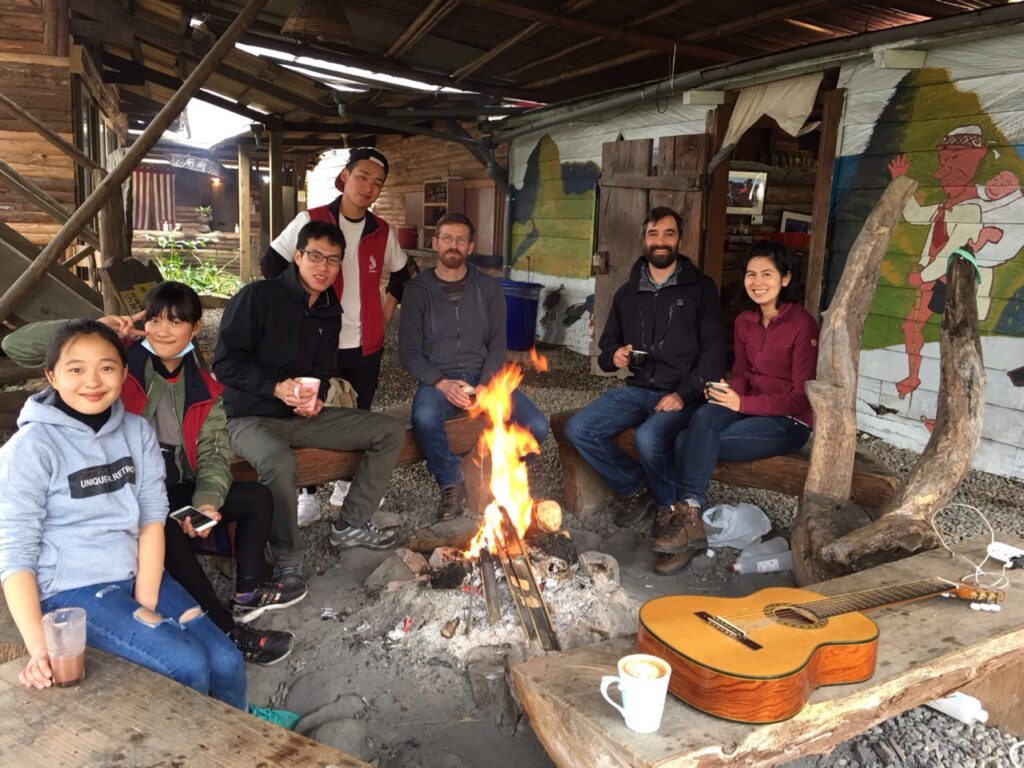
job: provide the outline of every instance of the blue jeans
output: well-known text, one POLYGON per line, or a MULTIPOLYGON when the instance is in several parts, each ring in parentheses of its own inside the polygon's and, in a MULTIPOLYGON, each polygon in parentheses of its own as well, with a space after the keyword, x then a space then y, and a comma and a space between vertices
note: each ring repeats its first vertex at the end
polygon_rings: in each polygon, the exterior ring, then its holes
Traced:
POLYGON ((140 606, 133 597, 134 580, 97 584, 57 593, 40 602, 44 613, 63 607, 77 606, 86 609, 87 646, 119 656, 240 709, 246 710, 246 678, 243 658, 233 643, 205 614, 198 612, 196 601, 173 579, 164 573, 161 583, 156 611, 163 619, 153 626, 134 616, 140 606), (180 621, 180 617, 192 608, 197 610, 196 618, 180 621))
MULTIPOLYGON (((426 458, 427 467, 442 489, 463 482, 460 457, 452 453, 444 422, 462 410, 451 404, 443 394, 433 385, 420 384, 414 396, 411 411, 411 423, 415 441, 426 458)), ((512 394, 512 406, 511 421, 530 431, 538 443, 543 442, 549 430, 547 417, 517 388, 512 394)), ((469 375, 464 374, 457 377, 474 386, 479 383, 479 374, 469 375)))
POLYGON ((708 403, 700 406, 694 414, 687 428, 676 437, 675 453, 680 459, 678 500, 692 499, 704 505, 708 486, 716 463, 719 458, 727 461, 742 462, 795 452, 806 443, 811 431, 808 426, 788 416, 757 416, 742 414, 720 406, 708 403))
POLYGON ((676 501, 676 462, 673 452, 674 439, 685 428, 698 405, 685 406, 681 411, 654 412, 654 407, 668 392, 647 389, 627 385, 607 392, 570 418, 564 428, 565 436, 603 479, 621 496, 629 497, 641 489, 646 479, 656 504, 666 508, 676 501), (636 428, 634 442, 639 458, 639 464, 620 450, 612 441, 612 437, 629 428, 636 428))

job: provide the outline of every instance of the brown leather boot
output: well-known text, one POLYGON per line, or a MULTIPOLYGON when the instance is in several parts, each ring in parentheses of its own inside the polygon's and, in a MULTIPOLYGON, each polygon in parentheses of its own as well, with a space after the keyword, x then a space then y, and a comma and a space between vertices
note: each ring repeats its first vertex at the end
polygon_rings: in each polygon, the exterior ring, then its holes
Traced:
POLYGON ((707 541, 698 506, 685 504, 684 502, 676 502, 672 508, 672 512, 663 523, 661 535, 654 540, 652 548, 655 552, 673 554, 679 553, 692 549, 696 550, 707 547, 707 541))
POLYGON ((683 552, 672 554, 657 554, 653 569, 654 573, 665 576, 672 575, 680 572, 686 568, 697 553, 696 550, 687 550, 683 552))

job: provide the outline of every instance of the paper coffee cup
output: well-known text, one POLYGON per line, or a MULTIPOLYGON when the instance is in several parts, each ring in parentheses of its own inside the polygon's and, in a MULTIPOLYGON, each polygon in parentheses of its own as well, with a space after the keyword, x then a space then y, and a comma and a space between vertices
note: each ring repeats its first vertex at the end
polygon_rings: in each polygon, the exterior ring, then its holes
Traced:
POLYGON ((646 654, 632 654, 621 658, 618 662, 618 676, 603 676, 601 684, 601 695, 621 713, 628 728, 639 733, 652 733, 658 730, 661 723, 671 670, 667 662, 657 657, 646 654), (608 692, 611 685, 618 685, 622 704, 615 703, 608 692))

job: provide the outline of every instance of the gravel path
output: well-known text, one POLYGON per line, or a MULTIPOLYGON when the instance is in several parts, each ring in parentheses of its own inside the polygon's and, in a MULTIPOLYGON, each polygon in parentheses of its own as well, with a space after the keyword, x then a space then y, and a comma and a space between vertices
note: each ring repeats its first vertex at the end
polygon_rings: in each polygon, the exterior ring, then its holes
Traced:
MULTIPOLYGON (((993 768, 1020 766, 1010 753, 1018 739, 998 729, 979 725, 969 726, 928 708, 920 707, 888 720, 837 747, 828 757, 802 758, 786 764, 787 768, 810 768, 814 766, 845 766, 849 768, 873 768, 877 766, 993 768)), ((617 379, 592 376, 588 359, 563 348, 541 350, 549 359, 551 374, 527 373, 524 384, 532 399, 546 414, 583 406, 607 388, 619 385, 617 379)), ((633 533, 615 528, 607 514, 595 514, 585 519, 569 521, 576 539, 613 554, 620 560, 623 588, 637 601, 651 598, 649 563, 644 557, 630 557, 638 542, 633 533)), ((1023 483, 971 470, 952 501, 972 505, 982 510, 995 529, 1024 537, 1023 483)), ((431 524, 438 489, 422 464, 396 470, 383 508, 387 520, 399 519, 406 530, 431 524)), ((708 505, 741 500, 757 504, 767 513, 777 532, 788 536, 796 503, 795 497, 753 489, 737 489, 713 482, 709 495, 708 505)), ((416 385, 398 364, 395 355, 397 322, 389 324, 379 391, 373 407, 380 409, 409 403, 416 385)), ((673 580, 668 592, 705 591, 717 587, 726 592, 737 589, 737 577, 728 569, 729 557, 702 558, 673 580)), ((540 459, 530 468, 533 497, 561 499, 560 465, 553 439, 544 442, 540 459)), ((304 529, 309 544, 308 571, 322 574, 338 566, 326 540, 328 525, 323 524, 304 529)), ((863 434, 859 440, 901 477, 906 474, 918 456, 863 434)), ((954 507, 943 513, 942 528, 956 539, 986 531, 983 521, 963 507, 954 507)), ((399 752, 380 753, 380 766, 432 765, 423 754, 415 764, 399 752)), ((219 311, 208 311, 200 345, 209 353, 216 331, 219 311)), ((325 510, 330 488, 326 485, 318 491, 325 510)), ((792 575, 778 574, 784 584, 792 575)), ((461 764, 476 765, 470 757, 461 764)))

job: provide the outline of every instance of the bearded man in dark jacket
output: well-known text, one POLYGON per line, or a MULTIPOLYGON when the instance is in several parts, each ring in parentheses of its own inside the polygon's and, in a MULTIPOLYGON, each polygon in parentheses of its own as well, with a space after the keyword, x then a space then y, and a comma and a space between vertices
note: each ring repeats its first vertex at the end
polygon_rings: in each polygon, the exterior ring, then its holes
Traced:
MULTIPOLYGON (((674 437, 687 426, 693 411, 704 401, 704 383, 721 379, 726 365, 726 335, 722 324, 719 295, 714 282, 678 251, 682 229, 681 217, 669 207, 655 207, 647 214, 642 226, 643 254, 633 265, 628 279, 616 292, 599 344, 601 352, 597 362, 603 370, 610 372, 629 367, 632 373, 623 387, 610 390, 569 419, 563 432, 584 458, 624 500, 615 516, 616 525, 629 526, 639 522, 655 505, 665 518, 676 500, 677 459, 674 455, 674 437), (635 428, 635 445, 640 461, 635 461, 613 444, 611 437, 629 428, 635 428)), ((686 525, 692 550, 706 544, 700 519, 686 525)))

